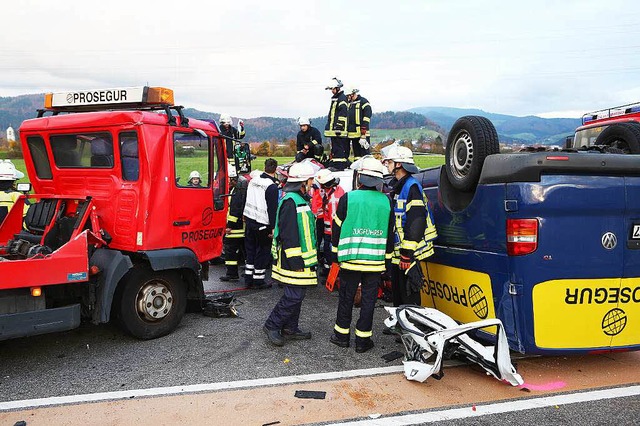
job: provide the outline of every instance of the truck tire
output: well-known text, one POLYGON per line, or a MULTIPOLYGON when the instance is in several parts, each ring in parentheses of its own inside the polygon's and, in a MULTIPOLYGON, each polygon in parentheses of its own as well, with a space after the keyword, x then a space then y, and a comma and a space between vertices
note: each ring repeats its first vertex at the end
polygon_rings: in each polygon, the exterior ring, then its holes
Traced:
POLYGON ((494 126, 487 118, 479 116, 465 116, 460 118, 454 123, 449 134, 445 151, 445 167, 447 175, 453 187, 461 191, 469 192, 474 190, 478 182, 485 157, 499 152, 499 140, 494 126))
POLYGON ((145 340, 157 338, 168 334, 176 328, 184 315, 186 309, 187 295, 186 286, 182 281, 178 272, 170 270, 154 271, 145 267, 135 267, 125 276, 117 307, 117 317, 122 328, 127 332, 137 338, 145 340))
POLYGON ((640 154, 640 123, 632 123, 621 123, 613 124, 604 129, 595 141, 595 145, 599 145, 608 146, 620 149, 627 154, 640 154))

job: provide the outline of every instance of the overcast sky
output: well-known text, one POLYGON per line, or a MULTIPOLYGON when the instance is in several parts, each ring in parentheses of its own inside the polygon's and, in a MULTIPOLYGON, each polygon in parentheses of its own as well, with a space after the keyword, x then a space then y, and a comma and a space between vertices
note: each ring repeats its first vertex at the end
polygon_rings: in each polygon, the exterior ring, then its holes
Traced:
POLYGON ((331 93, 323 90, 333 75, 358 88, 377 112, 427 106, 479 108, 489 112, 523 115, 576 117, 590 110, 640 101, 640 2, 636 0, 558 0, 500 1, 496 0, 342 1, 239 1, 120 1, 21 0, 2 3, 0 7, 0 96, 85 89, 151 85, 173 88, 177 104, 247 118, 262 116, 292 117, 326 115, 331 93))

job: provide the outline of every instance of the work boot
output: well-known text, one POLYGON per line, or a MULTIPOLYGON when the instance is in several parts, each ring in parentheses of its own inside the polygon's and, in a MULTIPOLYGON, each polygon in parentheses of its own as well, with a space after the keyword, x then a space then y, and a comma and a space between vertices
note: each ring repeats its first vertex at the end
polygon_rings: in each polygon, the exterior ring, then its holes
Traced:
POLYGON ((272 330, 268 329, 265 324, 265 326, 263 326, 263 330, 267 337, 267 338, 272 345, 277 346, 283 346, 285 342, 280 330, 272 330))
POLYGON ((399 326, 395 325, 397 326, 389 327, 385 327, 382 332, 385 335, 396 335, 401 334, 401 330, 399 326))
POLYGON ((311 339, 312 336, 311 332, 307 331, 302 331, 302 330, 298 328, 297 330, 291 330, 283 329, 282 332, 283 337, 286 338, 294 340, 304 340, 311 339))
POLYGON ((370 339, 365 339, 359 342, 356 342, 356 347, 355 351, 358 353, 363 353, 371 349, 375 346, 373 341, 370 339))
POLYGON ((237 275, 227 275, 229 274, 222 276, 219 279, 224 282, 237 281, 239 280, 239 276, 237 275))
POLYGON ((350 345, 350 343, 348 339, 343 339, 339 338, 336 334, 332 334, 330 337, 330 342, 340 347, 344 348, 348 348, 350 345))

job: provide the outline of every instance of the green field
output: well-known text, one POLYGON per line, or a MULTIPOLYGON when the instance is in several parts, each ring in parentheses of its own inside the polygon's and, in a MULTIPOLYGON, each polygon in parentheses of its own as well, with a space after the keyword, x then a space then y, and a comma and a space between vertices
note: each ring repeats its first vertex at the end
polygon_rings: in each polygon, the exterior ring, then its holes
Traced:
MULTIPOLYGON (((207 170, 206 165, 207 160, 206 157, 179 157, 177 163, 177 175, 181 177, 180 183, 187 182, 189 173, 193 170, 197 170, 202 173, 207 170)), ((444 155, 415 155, 415 162, 419 168, 427 168, 444 164, 444 155)), ((25 173, 25 177, 19 181, 25 183, 29 181, 26 171, 25 163, 23 159, 11 159, 17 169, 25 173)), ((268 157, 259 157, 252 162, 253 169, 264 170, 264 160, 268 157)), ((293 157, 274 157, 278 162, 278 164, 286 164, 293 161, 293 157)), ((2 158, 1 153, 0 158, 2 158)))

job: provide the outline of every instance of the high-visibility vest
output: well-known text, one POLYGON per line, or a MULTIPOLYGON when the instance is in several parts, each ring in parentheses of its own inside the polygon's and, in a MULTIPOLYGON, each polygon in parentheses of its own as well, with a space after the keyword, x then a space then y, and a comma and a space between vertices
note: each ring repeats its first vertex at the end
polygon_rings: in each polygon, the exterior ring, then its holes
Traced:
POLYGON ((393 263, 399 263, 400 253, 401 248, 413 251, 415 260, 423 260, 433 254, 433 240, 437 237, 437 233, 432 214, 428 207, 428 201, 419 182, 413 176, 409 176, 405 182, 403 187, 395 199, 394 211, 395 217, 395 233, 393 263), (426 225, 423 237, 420 241, 412 241, 404 239, 404 226, 406 222, 406 212, 413 207, 423 208, 427 210, 426 219, 426 225), (417 185, 422 195, 422 200, 412 200, 408 205, 407 200, 410 189, 412 185, 417 185))
POLYGON ((311 268, 317 265, 316 236, 315 218, 308 203, 300 194, 293 192, 288 192, 280 202, 278 207, 271 251, 276 263, 272 266, 272 278, 285 284, 300 285, 317 285, 317 274, 311 268), (284 203, 289 199, 293 200, 296 207, 296 216, 300 246, 283 249, 278 237, 280 236, 279 221, 280 211, 284 203), (304 263, 304 267, 302 271, 296 271, 285 269, 282 264, 283 257, 290 258, 296 256, 302 257, 304 263))
POLYGON ((347 138, 347 119, 348 105, 346 95, 342 92, 340 92, 332 98, 327 121, 324 132, 324 137, 340 137, 347 138))
POLYGON ((349 104, 348 127, 348 138, 354 139, 355 138, 359 138, 363 136, 368 137, 370 136, 370 132, 371 108, 369 102, 366 98, 360 96, 349 104), (363 126, 366 130, 365 135, 362 135, 361 128, 363 126))
POLYGON ((385 271, 385 255, 388 237, 389 219, 391 212, 391 207, 387 196, 377 191, 371 190, 357 190, 348 194, 347 203, 347 212, 344 220, 341 224, 340 235, 337 251, 338 260, 341 268, 345 269, 370 272, 385 271))
POLYGON ((263 225, 269 225, 268 209, 265 194, 268 187, 275 183, 271 179, 258 176, 259 177, 252 178, 248 185, 246 202, 243 215, 263 225))

